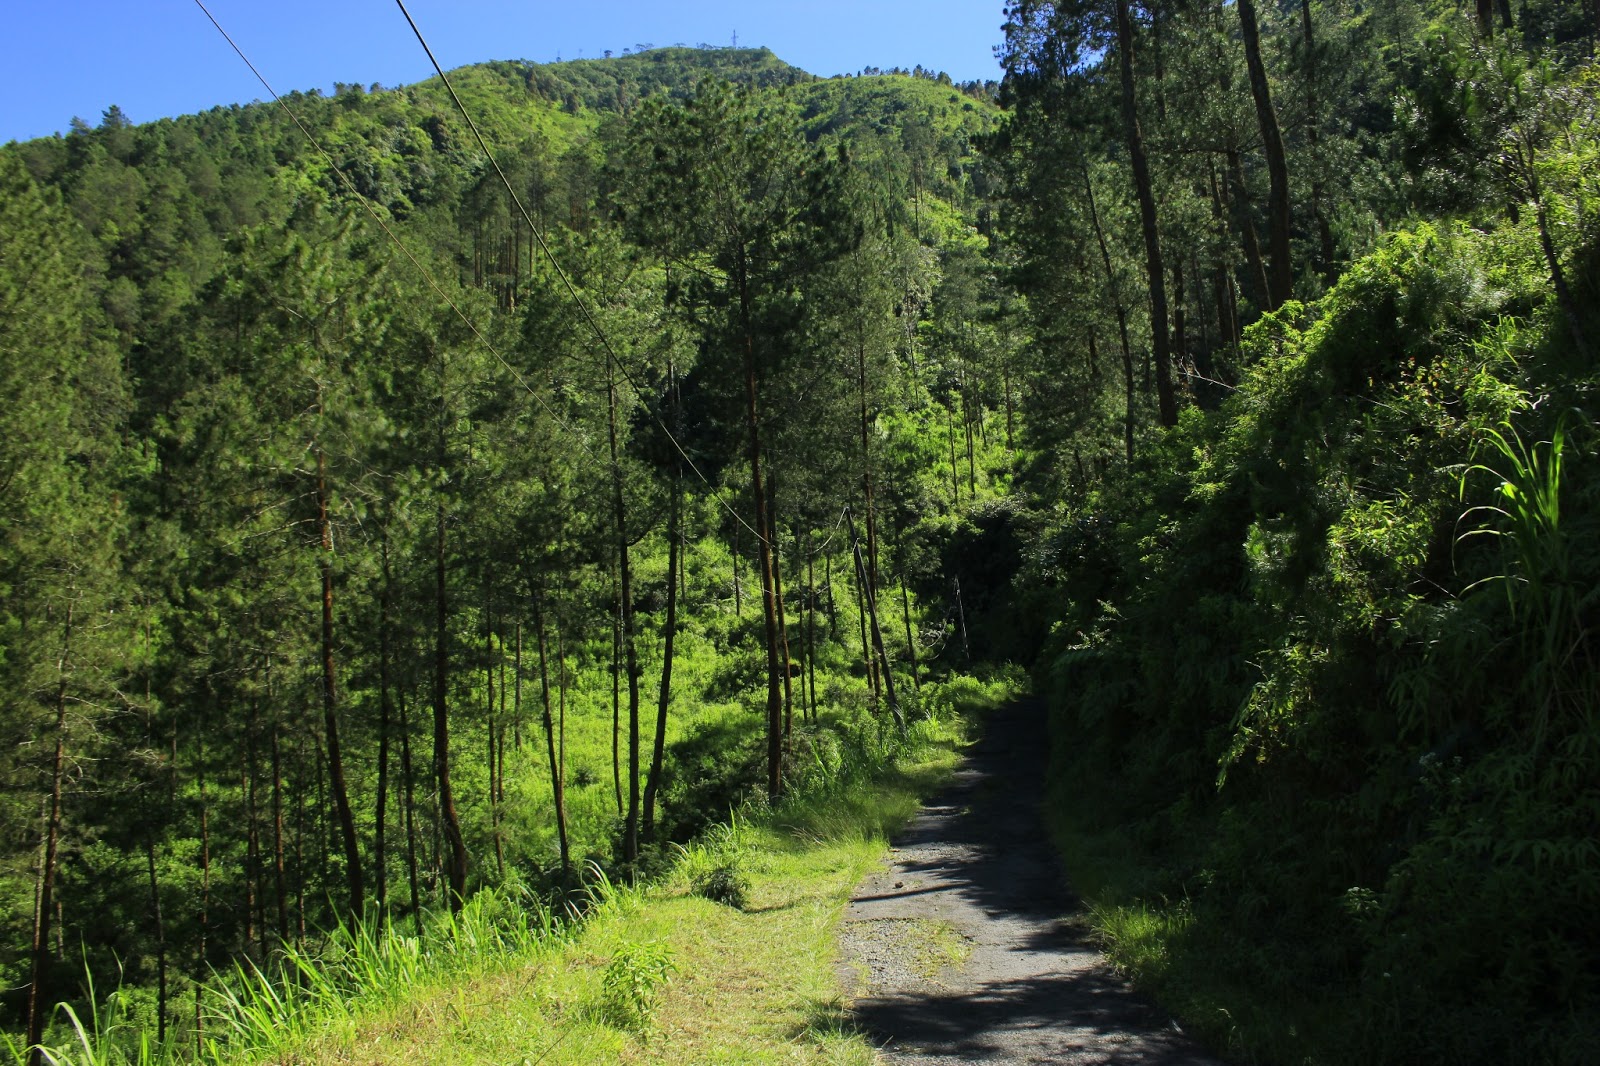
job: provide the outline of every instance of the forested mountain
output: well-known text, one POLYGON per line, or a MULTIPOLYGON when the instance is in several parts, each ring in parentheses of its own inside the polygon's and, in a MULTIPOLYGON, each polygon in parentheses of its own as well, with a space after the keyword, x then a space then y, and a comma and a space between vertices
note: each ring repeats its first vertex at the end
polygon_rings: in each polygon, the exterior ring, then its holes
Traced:
POLYGON ((930 75, 819 81, 762 50, 660 49, 604 61, 465 67, 450 82, 494 155, 492 164, 441 81, 399 89, 353 86, 135 126, 113 106, 96 126, 0 150, 0 345, 4 352, 4 782, 3 964, 9 1023, 37 1041, 54 999, 78 997, 85 963, 103 989, 120 981, 155 1035, 205 1029, 203 981, 241 957, 261 964, 355 916, 404 921, 502 883, 561 893, 586 861, 630 877, 758 784, 774 800, 843 707, 914 713, 923 676, 962 657, 938 555, 952 517, 1003 486, 1002 334, 987 321, 999 287, 976 224, 989 189, 973 142, 996 124, 995 105, 930 75), (932 309, 945 288, 962 293, 947 316, 932 309))
POLYGON ((736 806, 804 789, 852 737, 913 722, 938 700, 932 680, 983 661, 1025 663, 1053 704, 1059 839, 1115 960, 1218 1049, 1249 1062, 1591 1061, 1600 1056, 1600 755, 1594 410, 1600 290, 1594 0, 1445 2, 1018 0, 1006 6, 1000 85, 959 85, 924 71, 817 80, 763 50, 669 48, 586 62, 468 66, 441 80, 395 89, 353 86, 136 126, 113 106, 95 127, 0 149, 0 672, 5 1011, 30 1043, 87 970, 173 1052, 203 1045, 222 971, 318 948, 341 920, 412 926, 508 885, 567 900, 584 865, 632 879, 736 806))

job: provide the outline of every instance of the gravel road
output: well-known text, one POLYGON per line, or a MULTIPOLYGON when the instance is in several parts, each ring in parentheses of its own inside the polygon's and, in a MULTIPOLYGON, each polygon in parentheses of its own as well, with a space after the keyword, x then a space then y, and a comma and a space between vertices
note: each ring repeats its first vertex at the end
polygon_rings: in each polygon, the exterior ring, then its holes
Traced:
POLYGON ((1199 1052, 1169 1019, 1131 992, 1070 920, 1077 906, 1041 822, 1047 755, 1045 710, 1041 701, 1024 700, 993 713, 949 786, 922 809, 893 844, 888 865, 858 886, 841 926, 840 966, 855 1021, 881 1045, 887 1063, 937 1064, 968 1063, 1137 1064, 1141 1066, 1213 1066, 1217 1061, 1199 1052))

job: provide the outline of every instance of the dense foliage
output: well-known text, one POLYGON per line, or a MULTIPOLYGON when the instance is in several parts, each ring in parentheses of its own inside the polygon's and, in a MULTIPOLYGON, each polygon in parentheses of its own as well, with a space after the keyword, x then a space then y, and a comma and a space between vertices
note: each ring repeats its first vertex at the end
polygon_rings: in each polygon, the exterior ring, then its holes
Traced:
POLYGON ((674 47, 599 61, 466 67, 450 79, 495 154, 488 160, 440 81, 393 90, 355 86, 135 126, 114 106, 95 127, 0 149, 0 590, 0 721, 7 732, 0 914, 5 1023, 36 1042, 60 999, 85 1003, 85 974, 160 1046, 197 1047, 234 965, 278 970, 463 905, 481 891, 575 892, 585 863, 631 878, 754 791, 775 798, 866 721, 915 718, 924 681, 963 662, 958 601, 939 574, 939 552, 965 511, 1003 490, 1007 444, 996 437, 1000 335, 975 338, 937 309, 948 278, 968 319, 997 298, 978 225, 988 189, 973 141, 997 121, 994 105, 928 73, 819 81, 764 51, 674 47))
POLYGON ((1029 301, 1029 424, 1027 480, 1044 530, 1015 587, 1049 637, 1036 671, 1058 706, 1058 802, 1067 848, 1083 860, 1114 955, 1216 1044, 1247 1060, 1339 1062, 1592 1061, 1600 1047, 1600 930, 1592 916, 1600 881, 1600 703, 1594 635, 1598 587, 1594 338, 1600 337, 1593 8, 1582 4, 1455 5, 1084 3, 1012 3, 1002 93, 1012 113, 992 148, 1006 170, 1012 277, 1029 301), (1157 402, 1163 345, 1185 400, 1170 419, 1157 402))
MULTIPOLYGON (((116 108, 66 135, 0 149, 0 729, 0 925, 7 1022, 36 1041, 56 999, 84 1000, 84 969, 169 1049, 202 1041, 219 969, 334 956, 367 935, 403 954, 430 910, 462 929, 525 889, 559 901, 586 862, 630 878, 752 796, 771 803, 949 697, 929 676, 978 659, 1027 661, 1056 704, 1053 806, 1112 955, 1214 1045, 1247 1061, 1591 1061, 1600 1055, 1600 834, 1595 353, 1600 337, 1600 202, 1594 0, 1363 5, 1352 0, 1016 0, 1006 6, 999 88, 918 71, 818 80, 762 51, 672 47, 552 66, 499 62, 456 71, 451 80, 494 151, 491 164, 441 83, 317 93, 135 126, 116 108)), ((733 900, 742 883, 727 870, 699 890, 733 900)))

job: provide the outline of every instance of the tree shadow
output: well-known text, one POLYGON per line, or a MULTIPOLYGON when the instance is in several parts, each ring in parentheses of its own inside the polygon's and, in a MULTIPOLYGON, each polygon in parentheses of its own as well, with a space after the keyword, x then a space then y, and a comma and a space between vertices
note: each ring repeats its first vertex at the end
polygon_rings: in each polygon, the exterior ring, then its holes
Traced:
POLYGON ((1098 953, 1045 828, 1044 804, 1048 749, 1042 701, 1019 701, 989 716, 984 732, 947 788, 933 798, 892 842, 892 868, 863 885, 851 901, 846 921, 870 921, 923 914, 983 925, 980 935, 994 945, 973 955, 956 989, 932 983, 876 990, 852 1003, 854 1021, 878 1043, 908 1053, 917 1061, 1052 1061, 1168 1064, 1209 1062, 1173 1023, 1131 990, 1098 953))

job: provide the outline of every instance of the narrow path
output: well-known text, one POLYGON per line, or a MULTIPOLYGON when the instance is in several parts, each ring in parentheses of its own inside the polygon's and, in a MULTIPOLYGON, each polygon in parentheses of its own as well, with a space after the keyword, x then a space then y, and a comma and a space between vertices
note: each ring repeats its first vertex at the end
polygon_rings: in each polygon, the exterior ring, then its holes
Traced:
POLYGON ((895 842, 887 868, 867 879, 852 898, 841 927, 841 973, 852 996, 851 1014, 882 1048, 890 1063, 1112 1063, 1157 1066, 1210 1066, 1216 1062, 1193 1047, 1172 1022, 1133 993, 1069 920, 1076 907, 1042 822, 1047 746, 1043 702, 1025 699, 995 712, 949 786, 917 815, 895 842))

